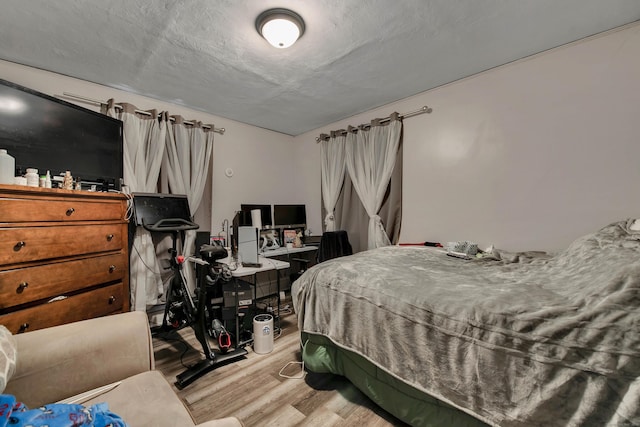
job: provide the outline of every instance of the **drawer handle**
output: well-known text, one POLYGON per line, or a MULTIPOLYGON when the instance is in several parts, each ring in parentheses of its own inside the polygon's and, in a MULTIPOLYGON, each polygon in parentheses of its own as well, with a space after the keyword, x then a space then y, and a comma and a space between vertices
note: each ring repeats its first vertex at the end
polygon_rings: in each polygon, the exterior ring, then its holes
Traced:
POLYGON ((109 268, 109 272, 112 273, 116 270, 116 266, 114 265, 110 265, 109 268))
POLYGON ((111 304, 114 304, 116 301, 116 297, 112 295, 113 296, 110 296, 108 301, 110 305, 111 304))
POLYGON ((16 243, 14 247, 14 251, 20 251, 25 245, 26 247, 26 242, 22 241, 20 241, 16 243))
POLYGON ((114 237, 114 235, 112 234, 108 234, 106 237, 107 241, 112 241, 114 237))
POLYGON ((67 216, 71 216, 75 211, 75 209, 73 208, 69 208, 68 210, 67 208, 66 214, 67 216))
POLYGON ((22 324, 21 324, 19 328, 18 333, 22 333, 26 331, 29 327, 30 326, 28 322, 27 324, 26 322, 22 324))
POLYGON ((28 287, 28 282, 23 282, 19 284, 17 290, 16 288, 16 292, 20 294, 21 293, 28 287))

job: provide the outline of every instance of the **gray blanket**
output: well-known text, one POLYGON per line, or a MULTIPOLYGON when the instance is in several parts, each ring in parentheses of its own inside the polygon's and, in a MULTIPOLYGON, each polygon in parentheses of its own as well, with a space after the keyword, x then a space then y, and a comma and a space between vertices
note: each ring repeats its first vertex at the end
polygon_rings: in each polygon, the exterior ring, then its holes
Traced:
POLYGON ((631 219, 612 224, 595 233, 580 238, 564 251, 553 257, 539 253, 503 254, 493 259, 461 260, 427 248, 405 247, 386 247, 321 263, 308 270, 293 284, 292 293, 300 330, 326 336, 339 346, 359 354, 401 380, 490 424, 504 426, 617 426, 640 425, 640 232, 630 230, 631 219))

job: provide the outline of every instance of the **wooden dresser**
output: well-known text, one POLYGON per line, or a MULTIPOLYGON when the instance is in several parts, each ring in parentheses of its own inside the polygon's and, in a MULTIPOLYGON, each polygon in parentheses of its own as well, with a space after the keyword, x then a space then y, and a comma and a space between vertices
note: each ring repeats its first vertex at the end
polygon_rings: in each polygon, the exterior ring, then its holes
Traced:
POLYGON ((127 198, 121 194, 36 188, 0 184, 0 324, 4 324, 14 334, 129 310, 129 289, 128 224, 126 218, 127 198))

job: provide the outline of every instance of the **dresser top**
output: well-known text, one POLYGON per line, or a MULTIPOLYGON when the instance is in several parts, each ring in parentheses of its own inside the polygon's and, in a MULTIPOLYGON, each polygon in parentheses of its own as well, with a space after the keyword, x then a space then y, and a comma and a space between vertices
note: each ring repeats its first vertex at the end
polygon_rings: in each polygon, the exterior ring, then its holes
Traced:
POLYGON ((114 199, 127 199, 125 194, 113 192, 95 192, 79 190, 71 190, 23 186, 24 185, 16 185, 0 184, 0 196, 14 195, 33 196, 43 196, 72 198, 76 197, 81 198, 114 199))

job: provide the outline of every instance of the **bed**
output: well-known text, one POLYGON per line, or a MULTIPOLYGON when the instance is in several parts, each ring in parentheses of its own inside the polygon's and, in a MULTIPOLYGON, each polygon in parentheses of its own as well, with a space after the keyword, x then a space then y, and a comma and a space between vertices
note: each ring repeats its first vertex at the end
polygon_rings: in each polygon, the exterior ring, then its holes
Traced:
POLYGON ((308 269, 292 286, 293 303, 301 333, 305 366, 311 371, 330 372, 345 376, 380 406, 407 424, 419 426, 625 426, 640 425, 640 231, 633 230, 633 220, 623 220, 576 240, 565 250, 553 256, 538 252, 512 253, 497 251, 490 257, 462 260, 428 248, 390 246, 331 260, 308 269))

